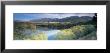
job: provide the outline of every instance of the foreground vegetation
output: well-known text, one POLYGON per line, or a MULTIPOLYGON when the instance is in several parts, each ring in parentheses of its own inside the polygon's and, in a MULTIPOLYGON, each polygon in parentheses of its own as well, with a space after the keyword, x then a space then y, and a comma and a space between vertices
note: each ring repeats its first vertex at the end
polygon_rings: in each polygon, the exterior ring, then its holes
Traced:
MULTIPOLYGON (((96 27, 95 29, 94 25, 78 25, 80 26, 75 26, 68 29, 61 30, 57 35, 56 38, 58 40, 73 40, 74 39, 75 40, 80 39, 81 41, 81 38, 83 39, 82 40, 86 40, 88 38, 89 40, 90 36, 95 36, 96 38, 96 27), (83 38, 81 37, 83 37, 85 38, 83 38)), ((95 39, 95 38, 94 37, 94 39, 95 39)))
POLYGON ((23 33, 28 29, 32 31, 34 33, 36 30, 36 26, 34 24, 30 23, 15 23, 14 26, 14 40, 47 40, 48 38, 48 36, 41 32, 37 34, 33 34, 27 35, 23 33))
MULTIPOLYGON (((90 40, 93 39, 91 40, 95 39, 93 40, 97 39, 96 36, 96 27, 95 26, 97 25, 91 24, 83 24, 85 23, 74 26, 71 27, 66 29, 60 29, 60 32, 57 33, 54 39, 57 40, 90 40)), ((26 30, 24 29, 30 29, 34 32, 35 29, 32 29, 35 27, 30 26, 32 27, 27 27, 29 24, 27 26, 24 24, 19 24, 21 25, 16 24, 18 25, 15 27, 14 35, 14 39, 17 40, 48 40, 48 37, 45 33, 41 32, 36 34, 32 34, 29 36, 28 36, 22 33, 26 30)), ((52 25, 53 26, 51 27, 56 26, 54 27, 59 26, 59 22, 58 24, 56 23, 57 24, 54 23, 50 25, 52 25)), ((69 25, 65 25, 65 27, 67 26, 69 25)), ((64 26, 63 23, 62 26, 64 26)))

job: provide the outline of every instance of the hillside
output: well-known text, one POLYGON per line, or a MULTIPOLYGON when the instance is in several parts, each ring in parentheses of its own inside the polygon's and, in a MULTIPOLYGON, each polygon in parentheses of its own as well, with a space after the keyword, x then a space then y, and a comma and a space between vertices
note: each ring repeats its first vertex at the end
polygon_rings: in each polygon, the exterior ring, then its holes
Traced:
POLYGON ((92 20, 92 17, 86 16, 79 17, 77 16, 72 16, 70 17, 66 17, 61 19, 55 18, 44 18, 38 19, 30 20, 30 22, 71 22, 75 23, 80 22, 86 22, 92 20))

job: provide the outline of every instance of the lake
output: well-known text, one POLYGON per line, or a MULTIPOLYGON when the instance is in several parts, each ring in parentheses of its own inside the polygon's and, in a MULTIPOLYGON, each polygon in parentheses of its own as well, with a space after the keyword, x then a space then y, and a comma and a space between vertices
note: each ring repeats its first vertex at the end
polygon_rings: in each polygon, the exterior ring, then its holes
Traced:
POLYGON ((53 29, 42 27, 43 28, 38 28, 33 32, 32 30, 28 29, 27 29, 22 33, 26 35, 26 36, 30 36, 34 35, 38 36, 35 34, 41 33, 41 32, 48 36, 48 40, 54 40, 56 35, 57 35, 58 31, 59 32, 61 31, 57 29, 53 29))

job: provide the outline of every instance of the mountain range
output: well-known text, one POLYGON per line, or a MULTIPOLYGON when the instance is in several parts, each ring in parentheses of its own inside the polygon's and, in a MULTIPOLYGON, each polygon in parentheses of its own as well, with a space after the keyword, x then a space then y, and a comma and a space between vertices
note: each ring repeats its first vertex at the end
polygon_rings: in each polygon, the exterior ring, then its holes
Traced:
POLYGON ((61 18, 63 19, 55 18, 44 18, 38 19, 30 20, 30 22, 85 22, 93 19, 93 17, 87 16, 81 16, 83 17, 75 16, 70 16, 72 17, 61 18))
MULTIPOLYGON (((66 17, 61 19, 57 18, 47 18, 35 19, 28 21, 29 22, 37 22, 35 23, 40 22, 71 22, 75 23, 80 22, 85 22, 89 21, 93 19, 93 17, 87 16, 80 16, 82 17, 76 16, 69 16, 71 17, 66 17)), ((26 21, 15 20, 15 22, 24 22, 26 21)))

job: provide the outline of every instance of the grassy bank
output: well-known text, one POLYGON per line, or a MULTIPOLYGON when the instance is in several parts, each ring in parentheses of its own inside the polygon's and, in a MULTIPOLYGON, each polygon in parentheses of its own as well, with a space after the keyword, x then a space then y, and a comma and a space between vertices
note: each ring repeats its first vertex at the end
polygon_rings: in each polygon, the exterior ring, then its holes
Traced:
POLYGON ((96 32, 94 33, 91 32, 96 31, 96 27, 95 29, 94 25, 78 25, 80 26, 75 26, 68 29, 61 30, 57 35, 56 38, 58 40, 73 40, 71 39, 76 40, 82 38, 80 37, 88 36, 89 33, 89 36, 95 36, 96 38, 96 32))

